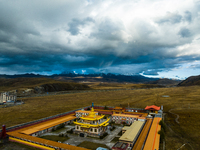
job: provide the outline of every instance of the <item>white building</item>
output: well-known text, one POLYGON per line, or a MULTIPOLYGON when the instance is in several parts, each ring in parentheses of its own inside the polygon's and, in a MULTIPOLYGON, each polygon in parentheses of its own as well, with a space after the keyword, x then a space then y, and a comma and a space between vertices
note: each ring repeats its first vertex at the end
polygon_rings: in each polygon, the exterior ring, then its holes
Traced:
MULTIPOLYGON (((76 113, 76 117, 79 118, 83 116, 88 116, 91 111, 87 111, 82 109, 83 110, 79 110, 74 113, 76 113)), ((98 112, 94 112, 96 116, 97 114, 98 116, 98 112)))
POLYGON ((0 103, 13 102, 14 101, 15 103, 16 99, 16 95, 10 95, 9 92, 3 92, 5 93, 1 93, 0 99, 0 103))

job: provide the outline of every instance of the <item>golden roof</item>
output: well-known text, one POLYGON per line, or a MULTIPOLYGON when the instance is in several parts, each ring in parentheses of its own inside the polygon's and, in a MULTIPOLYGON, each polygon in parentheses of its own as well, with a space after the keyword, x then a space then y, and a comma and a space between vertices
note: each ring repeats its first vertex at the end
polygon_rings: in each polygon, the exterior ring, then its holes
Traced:
POLYGON ((159 130, 161 130, 161 125, 160 127, 159 123, 161 119, 162 118, 154 118, 153 122, 150 129, 146 142, 144 148, 144 150, 154 149, 158 150, 159 149, 159 145, 160 135, 158 133, 159 130))
POLYGON ((117 109, 120 110, 118 109, 122 110, 124 108, 120 107, 116 107, 113 109, 117 109))
MULTIPOLYGON (((83 110, 79 110, 74 113, 89 113, 91 111, 83 110)), ((97 113, 99 112, 94 112, 97 113)))
MULTIPOLYGON (((90 111, 88 116, 80 117, 82 120, 94 121, 99 120, 103 118, 104 118, 105 115, 101 115, 100 117, 100 115, 96 115, 96 112, 94 112, 93 106, 91 110, 92 111, 90 111)), ((92 127, 107 126, 109 124, 107 124, 110 119, 111 118, 108 119, 105 121, 99 124, 97 122, 97 125, 92 124, 88 124, 79 122, 75 121, 77 122, 74 122, 74 124, 79 125, 81 125, 81 127, 89 128, 92 127)))
POLYGON ((88 124, 84 123, 74 122, 74 124, 79 125, 82 127, 86 128, 95 127, 106 126, 110 123, 108 123, 110 119, 109 117, 107 120, 99 124, 97 123, 96 125, 92 124, 88 124))
POLYGON ((102 115, 96 115, 96 112, 94 112, 93 106, 91 110, 88 115, 88 116, 79 117, 84 120, 94 121, 95 120, 99 120, 103 118, 104 116, 105 115, 100 116, 102 115))
POLYGON ((75 146, 62 143, 60 143, 53 141, 44 139, 37 137, 32 136, 19 133, 18 134, 18 130, 10 132, 7 132, 8 135, 19 138, 22 139, 20 138, 32 141, 39 143, 40 143, 51 146, 67 150, 88 150, 88 149, 80 147, 77 147, 75 146))
POLYGON ((68 116, 65 116, 54 119, 44 122, 40 123, 30 127, 26 128, 23 129, 25 130, 20 131, 20 133, 29 134, 30 134, 40 131, 44 130, 49 128, 63 123, 74 119, 77 117, 66 115, 68 116))
MULTIPOLYGON (((10 136, 15 137, 22 139, 24 139, 36 142, 36 143, 40 143, 51 146, 63 149, 70 150, 88 150, 88 149, 80 147, 78 147, 71 145, 66 144, 44 139, 41 138, 28 135, 26 134, 30 134, 38 131, 38 129, 40 129, 44 127, 46 128, 45 125, 46 123, 48 128, 49 126, 47 125, 56 125, 54 124, 65 122, 66 120, 70 120, 75 118, 76 117, 72 116, 76 114, 72 114, 57 118, 47 121, 33 125, 23 128, 14 131, 8 132, 6 133, 10 136), (34 129, 32 131, 28 130, 30 129, 34 129), (24 130, 24 133, 21 133, 23 132, 24 130), (27 133, 25 133, 26 132, 27 130, 27 133)), ((32 142, 31 144, 33 144, 32 142)))

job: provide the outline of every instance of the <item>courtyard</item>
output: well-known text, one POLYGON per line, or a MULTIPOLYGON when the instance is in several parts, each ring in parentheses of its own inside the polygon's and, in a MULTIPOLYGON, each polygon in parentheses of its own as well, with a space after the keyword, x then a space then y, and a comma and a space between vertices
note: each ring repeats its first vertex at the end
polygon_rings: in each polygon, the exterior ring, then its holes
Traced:
POLYGON ((103 145, 100 147, 109 148, 110 148, 110 150, 115 143, 115 141, 112 142, 113 139, 117 137, 121 137, 117 134, 122 131, 120 130, 124 127, 121 125, 116 125, 114 130, 112 131, 109 129, 107 129, 107 131, 108 135, 102 139, 97 138, 93 137, 80 137, 79 134, 68 133, 73 129, 74 129, 74 125, 67 125, 63 128, 58 130, 56 130, 52 132, 48 132, 41 135, 41 138, 49 137, 53 136, 55 140, 58 139, 57 141, 67 144, 69 144, 75 146, 80 146, 85 148, 89 148, 90 147, 83 147, 88 145, 87 144, 88 142, 94 144, 92 145, 97 145, 99 147, 98 145, 103 145), (60 138, 61 140, 61 136, 63 141, 59 141, 60 138), (66 139, 66 140, 63 139, 67 138, 66 139))

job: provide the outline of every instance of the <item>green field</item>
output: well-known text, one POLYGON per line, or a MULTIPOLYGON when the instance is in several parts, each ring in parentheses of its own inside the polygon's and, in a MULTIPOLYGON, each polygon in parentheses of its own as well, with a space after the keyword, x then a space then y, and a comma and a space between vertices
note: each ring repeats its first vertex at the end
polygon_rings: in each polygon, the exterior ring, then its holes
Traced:
POLYGON ((166 150, 177 149, 182 145, 189 142, 189 144, 186 144, 182 149, 188 150, 192 149, 190 145, 195 149, 199 149, 200 133, 199 127, 200 121, 199 117, 200 113, 200 86, 192 86, 190 87, 180 87, 166 88, 144 89, 127 90, 111 91, 106 91, 78 93, 67 94, 50 96, 39 97, 25 98, 21 99, 26 103, 24 105, 20 105, 12 107, 4 108, 0 109, 0 123, 8 126, 12 126, 18 124, 34 120, 79 108, 91 105, 93 101, 95 105, 112 106, 118 106, 127 107, 129 102, 129 106, 135 108, 144 108, 148 105, 164 105, 165 121, 168 126, 168 130, 166 138, 166 150), (179 115, 178 123, 175 122, 176 115, 170 113, 169 110, 172 109, 171 112, 179 115), (169 97, 163 97, 163 95, 169 95, 169 97))

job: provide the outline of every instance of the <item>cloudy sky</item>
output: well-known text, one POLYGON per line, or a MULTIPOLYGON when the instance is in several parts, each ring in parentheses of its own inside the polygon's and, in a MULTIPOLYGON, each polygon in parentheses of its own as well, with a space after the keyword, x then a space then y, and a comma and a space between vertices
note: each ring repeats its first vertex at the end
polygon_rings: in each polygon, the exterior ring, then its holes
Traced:
POLYGON ((72 71, 79 73, 109 73, 132 74, 141 74, 154 77, 184 78, 193 75, 200 75, 200 0, 0 0, 0 74, 11 74, 30 73, 51 74, 72 71))

